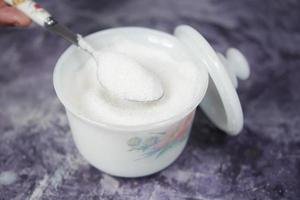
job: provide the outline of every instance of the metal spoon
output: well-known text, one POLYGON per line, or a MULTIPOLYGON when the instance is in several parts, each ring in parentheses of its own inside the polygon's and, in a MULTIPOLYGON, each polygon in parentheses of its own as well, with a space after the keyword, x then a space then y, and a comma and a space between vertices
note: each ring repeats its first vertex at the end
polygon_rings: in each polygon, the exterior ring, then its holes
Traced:
MULTIPOLYGON (((134 66, 140 68, 140 72, 143 71, 142 77, 149 77, 145 79, 141 80, 143 84, 139 84, 145 87, 143 88, 139 88, 141 92, 135 90, 133 94, 127 91, 132 91, 132 88, 129 88, 131 84, 122 83, 123 77, 126 76, 130 77, 134 77, 134 74, 125 75, 128 74, 123 71, 123 74, 117 74, 111 78, 116 78, 114 81, 120 81, 121 85, 125 85, 123 89, 125 90, 120 92, 121 89, 117 87, 118 91, 112 91, 116 88, 110 86, 111 81, 103 81, 100 77, 101 73, 99 63, 99 53, 90 45, 84 40, 80 34, 75 33, 69 29, 65 26, 57 22, 50 14, 50 13, 43 8, 37 3, 31 0, 5 0, 5 2, 13 6, 22 12, 30 18, 39 25, 54 33, 58 34, 68 41, 75 45, 79 47, 83 50, 91 55, 94 59, 97 65, 97 78, 100 85, 112 94, 120 93, 124 95, 120 96, 120 97, 130 101, 144 102, 155 101, 160 99, 163 95, 163 90, 160 82, 156 82, 155 76, 152 79, 151 75, 146 73, 146 71, 133 60, 129 58, 123 59, 126 63, 123 65, 134 66), (121 77, 122 78, 117 79, 116 77, 121 77), (152 87, 151 91, 148 87, 152 87), (149 91, 148 93, 144 91, 149 91), (127 88, 126 85, 129 85, 127 88)), ((116 59, 118 59, 118 55, 115 51, 116 59)), ((103 71, 103 67, 109 67, 109 65, 105 66, 101 66, 103 71)), ((124 55, 120 55, 120 57, 124 57, 124 55)))
MULTIPOLYGON (((55 33, 61 36, 68 41, 76 45, 77 46, 79 46, 79 40, 81 37, 80 35, 73 32, 65 26, 60 24, 44 9, 37 3, 30 0, 5 0, 5 2, 11 5, 16 8, 22 12, 34 21, 34 22, 50 31, 55 33)), ((83 50, 87 51, 87 48, 83 50)))

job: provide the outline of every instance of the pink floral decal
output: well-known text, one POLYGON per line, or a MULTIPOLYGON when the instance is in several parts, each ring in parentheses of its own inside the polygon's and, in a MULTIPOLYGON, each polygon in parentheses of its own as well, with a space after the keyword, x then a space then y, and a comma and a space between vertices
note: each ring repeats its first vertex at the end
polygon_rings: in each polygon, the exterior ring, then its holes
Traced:
POLYGON ((37 9, 41 9, 43 8, 39 5, 41 4, 35 3, 34 3, 34 7, 37 9))
POLYGON ((141 159, 149 157, 154 156, 157 158, 163 154, 163 153, 181 143, 187 140, 189 133, 189 129, 194 117, 194 112, 190 114, 189 114, 179 126, 166 132, 160 133, 155 133, 150 136, 145 138, 139 137, 134 137, 130 138, 127 142, 127 144, 130 148, 129 151, 137 151, 141 152, 141 159))

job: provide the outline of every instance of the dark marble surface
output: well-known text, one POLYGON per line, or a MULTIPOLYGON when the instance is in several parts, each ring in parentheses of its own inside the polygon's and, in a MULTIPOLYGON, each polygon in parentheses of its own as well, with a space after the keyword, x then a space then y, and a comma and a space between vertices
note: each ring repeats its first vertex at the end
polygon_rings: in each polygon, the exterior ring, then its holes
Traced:
POLYGON ((112 0, 90 1, 53 0, 41 2, 59 19, 76 31, 86 34, 105 28, 124 26, 143 26, 171 32, 177 24, 190 24, 203 33, 216 49, 222 51, 231 46, 239 47, 247 56, 251 64, 252 75, 249 80, 240 84, 239 92, 245 115, 245 128, 238 137, 230 137, 219 131, 205 119, 202 113, 198 112, 187 148, 175 163, 164 171, 148 177, 136 179, 127 179, 111 177, 100 172, 88 164, 79 154, 73 143, 64 111, 54 92, 52 84, 52 73, 54 65, 59 56, 67 47, 68 43, 34 26, 28 28, 0 27, 0 200, 18 199, 30 199, 81 199, 140 199, 163 200, 167 199, 228 200, 234 199, 253 200, 300 199, 300 94, 299 89, 300 67, 300 1, 296 0, 177 0, 112 0))

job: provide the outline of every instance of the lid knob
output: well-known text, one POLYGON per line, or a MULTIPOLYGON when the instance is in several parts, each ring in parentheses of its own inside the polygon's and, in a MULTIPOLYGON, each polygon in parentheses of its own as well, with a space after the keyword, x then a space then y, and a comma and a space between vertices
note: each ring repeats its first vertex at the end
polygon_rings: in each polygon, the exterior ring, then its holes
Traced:
POLYGON ((219 58, 221 62, 225 68, 229 76, 234 87, 236 88, 238 87, 238 83, 237 78, 244 80, 248 79, 250 75, 250 70, 248 62, 244 55, 237 49, 235 48, 229 48, 226 53, 226 57, 222 54, 221 53, 217 53, 219 58))
POLYGON ((237 78, 244 80, 248 78, 250 74, 249 66, 247 60, 239 50, 231 48, 227 51, 226 58, 221 53, 217 54, 210 44, 207 41, 198 31, 191 27, 186 25, 176 27, 174 35, 182 43, 184 50, 191 55, 191 59, 198 65, 206 68, 209 74, 209 84, 202 102, 200 102, 200 106, 209 119, 220 129, 231 135, 237 135, 241 131, 244 122, 242 109, 240 101, 235 88, 237 85, 237 78))

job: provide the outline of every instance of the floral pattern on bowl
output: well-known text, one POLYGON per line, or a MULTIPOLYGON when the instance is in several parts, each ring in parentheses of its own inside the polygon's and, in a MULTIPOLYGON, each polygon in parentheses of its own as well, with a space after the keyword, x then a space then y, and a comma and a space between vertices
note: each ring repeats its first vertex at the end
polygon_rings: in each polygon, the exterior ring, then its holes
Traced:
POLYGON ((147 137, 133 137, 129 139, 128 138, 127 144, 130 148, 129 151, 136 151, 141 152, 141 157, 136 160, 150 157, 154 157, 157 158, 164 154, 164 152, 165 152, 179 144, 187 140, 190 130, 190 126, 193 120, 194 115, 194 111, 192 113, 188 115, 182 123, 178 126, 166 132, 154 133, 151 136, 147 137))

